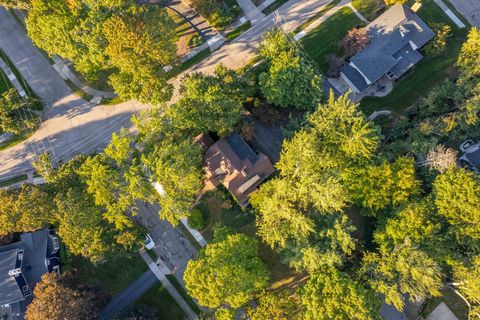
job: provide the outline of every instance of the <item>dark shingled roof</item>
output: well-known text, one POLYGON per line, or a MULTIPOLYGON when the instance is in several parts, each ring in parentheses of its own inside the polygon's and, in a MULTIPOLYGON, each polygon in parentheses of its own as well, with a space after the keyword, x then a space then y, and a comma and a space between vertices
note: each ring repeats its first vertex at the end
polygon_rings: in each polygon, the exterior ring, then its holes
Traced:
POLYGON ((24 300, 24 296, 14 276, 10 275, 9 271, 16 269, 18 267, 17 264, 18 249, 14 249, 9 251, 0 253, 0 304, 9 304, 24 300))
POLYGON ((372 84, 392 69, 396 76, 401 75, 423 57, 418 52, 411 54, 410 52, 415 51, 410 44, 411 41, 418 49, 424 45, 436 35, 406 4, 396 4, 367 26, 371 42, 364 50, 352 57, 351 61, 372 84), (398 59, 400 55, 408 61, 402 61, 398 59), (398 63, 400 66, 396 67, 398 63))
POLYGON ((480 169, 480 149, 477 150, 477 151, 470 153, 466 154, 466 158, 478 169, 480 169))
POLYGON ((364 78, 356 69, 352 67, 348 64, 347 64, 342 67, 341 71, 353 84, 359 91, 362 91, 368 87, 368 85, 364 78))
POLYGON ((234 133, 225 139, 228 144, 238 157, 239 158, 243 161, 247 159, 253 164, 257 161, 258 157, 257 155, 250 147, 245 141, 246 140, 242 139, 238 133, 234 133))

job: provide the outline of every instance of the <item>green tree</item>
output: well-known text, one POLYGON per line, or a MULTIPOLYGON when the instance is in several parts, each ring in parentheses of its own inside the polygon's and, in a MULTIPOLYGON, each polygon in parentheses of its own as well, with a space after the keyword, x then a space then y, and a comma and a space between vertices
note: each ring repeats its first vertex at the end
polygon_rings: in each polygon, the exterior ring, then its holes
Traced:
POLYGON ((98 310, 95 299, 95 295, 90 291, 69 287, 56 273, 45 273, 42 277, 40 282, 36 284, 34 291, 34 300, 28 305, 25 317, 27 320, 46 319, 58 320, 65 319, 79 320, 96 318, 98 310))
POLYGON ((398 245, 392 250, 381 250, 380 253, 365 253, 363 261, 362 272, 367 278, 372 288, 385 296, 386 302, 394 306, 399 310, 403 310, 404 306, 404 295, 407 293, 412 301, 417 298, 425 298, 431 296, 437 296, 441 295, 440 289, 441 287, 440 268, 435 261, 424 252, 418 249, 407 239, 404 243, 398 245))
POLYGON ((433 189, 435 204, 438 209, 438 213, 446 218, 450 225, 459 242, 465 244, 471 244, 471 240, 480 240, 480 183, 477 177, 472 173, 464 169, 459 169, 451 168, 436 178, 433 184, 433 189))
POLYGON ((465 296, 472 306, 470 317, 480 317, 480 256, 476 255, 471 260, 466 263, 461 263, 460 261, 454 262, 453 267, 453 276, 455 285, 460 292, 465 296))
POLYGON ((267 34, 259 51, 261 56, 269 61, 269 70, 259 75, 259 85, 262 93, 268 102, 281 107, 295 107, 312 110, 317 107, 323 97, 322 80, 321 76, 309 62, 301 57, 297 50, 292 46, 287 44, 286 36, 279 31, 274 31, 267 34), (283 51, 279 50, 286 49, 283 51))
POLYGON ((131 147, 131 141, 127 134, 127 130, 122 130, 119 135, 113 133, 111 142, 107 147, 104 152, 93 157, 88 157, 77 171, 84 180, 87 186, 87 192, 93 195, 96 204, 105 207, 106 211, 103 217, 110 223, 115 224, 116 228, 120 230, 132 228, 133 224, 131 217, 137 214, 136 200, 140 200, 149 202, 153 200, 153 193, 151 185, 144 173, 138 157, 131 147))
POLYGON ((32 97, 28 97, 22 98, 14 88, 13 88, 3 93, 0 97, 0 129, 5 132, 10 132, 18 134, 26 130, 34 129, 38 122, 38 117, 35 115, 32 119, 31 111, 28 109, 34 109, 37 100, 32 97))
POLYGON ((188 75, 182 79, 180 90, 180 99, 176 104, 171 107, 173 109, 170 115, 177 128, 181 130, 189 132, 193 136, 211 131, 216 132, 222 135, 232 131, 240 119, 241 115, 244 93, 232 84, 227 83, 217 75, 212 76, 200 73, 194 73, 188 75))
MULTIPOLYGON (((140 242, 140 234, 136 228, 117 230, 114 224, 104 220, 105 208, 95 203, 94 196, 87 192, 87 186, 77 172, 88 158, 87 156, 78 156, 54 169, 51 165, 51 160, 47 153, 40 157, 34 165, 48 183, 46 187, 49 191, 47 203, 51 204, 51 218, 50 222, 57 226, 57 233, 72 254, 82 256, 95 263, 100 263, 112 256, 126 253, 137 249, 140 242)), ((115 148, 111 147, 108 153, 112 153, 115 148)))
POLYGON ((273 292, 265 291, 258 299, 258 304, 256 308, 247 308, 247 314, 251 320, 263 320, 267 319, 278 320, 288 320, 299 319, 298 308, 297 303, 293 297, 289 294, 288 290, 284 290, 273 292))
POLYGON ((202 187, 203 169, 203 157, 201 147, 190 140, 174 141, 166 139, 154 146, 153 150, 143 157, 142 161, 151 172, 151 179, 157 182, 162 186, 164 193, 158 197, 161 208, 160 215, 163 219, 167 219, 174 224, 178 224, 178 219, 189 215, 189 211, 195 202, 202 187))
POLYGON ((172 93, 172 86, 166 82, 163 67, 176 62, 176 44, 175 25, 164 9, 156 6, 136 5, 132 0, 96 1, 32 0, 26 23, 29 36, 35 44, 52 55, 58 55, 74 62, 76 69, 89 79, 97 79, 101 73, 109 74, 109 81, 120 96, 124 99, 136 99, 145 103, 160 104, 168 100, 172 93))
POLYGON ((430 248, 434 247, 438 240, 441 227, 439 223, 435 221, 435 209, 431 199, 427 199, 420 202, 413 202, 395 212, 393 216, 387 219, 380 226, 374 234, 375 242, 380 245, 381 251, 387 252, 402 244, 408 238, 413 244, 430 248))
POLYGON ((385 162, 379 165, 370 165, 362 167, 354 167, 349 170, 346 170, 343 176, 346 185, 351 195, 352 200, 358 204, 368 209, 377 210, 399 205, 406 202, 414 196, 419 195, 420 191, 420 182, 415 176, 414 159, 406 157, 399 157, 391 164, 385 162))
POLYGON ((0 200, 2 204, 0 207, 0 236, 4 236, 14 232, 29 232, 38 230, 49 225, 53 220, 52 212, 53 208, 49 193, 41 187, 24 184, 19 190, 15 189, 0 189, 0 200))
POLYGON ((0 6, 2 6, 8 9, 29 9, 30 5, 30 0, 0 0, 0 6))
POLYGON ((305 312, 304 319, 308 320, 335 319, 341 320, 346 319, 362 320, 371 319, 382 319, 379 315, 379 311, 381 304, 379 297, 373 292, 334 268, 327 268, 313 274, 301 292, 302 303, 305 308, 305 312))
POLYGON ((457 64, 464 76, 469 77, 474 77, 480 75, 480 63, 478 57, 478 52, 480 52, 480 30, 474 27, 470 29, 467 40, 463 45, 460 54, 458 58, 457 64))
POLYGON ((220 235, 216 234, 213 242, 209 243, 205 249, 200 252, 197 260, 189 260, 184 276, 186 287, 190 295, 198 300, 199 304, 211 308, 217 308, 221 306, 229 306, 233 308, 237 308, 247 303, 259 291, 265 288, 268 278, 267 271, 263 263, 258 256, 258 245, 257 241, 242 234, 226 234, 220 235))
POLYGON ((174 63, 176 59, 175 24, 164 9, 154 6, 142 6, 131 8, 122 15, 114 15, 104 22, 103 30, 107 44, 105 52, 109 59, 109 64, 118 69, 119 73, 113 74, 110 79, 112 85, 121 98, 128 99, 137 99, 142 102, 157 105, 169 100, 172 94, 173 86, 166 81, 163 67, 174 63))
POLYGON ((385 4, 387 5, 402 4, 406 3, 408 1, 406 0, 384 0, 385 4))

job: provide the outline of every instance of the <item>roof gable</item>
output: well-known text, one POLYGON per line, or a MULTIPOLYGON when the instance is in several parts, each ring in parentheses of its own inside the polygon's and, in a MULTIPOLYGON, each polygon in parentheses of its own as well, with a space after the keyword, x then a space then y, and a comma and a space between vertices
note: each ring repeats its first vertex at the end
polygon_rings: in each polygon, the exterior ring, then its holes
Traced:
MULTIPOLYGON (((417 48, 421 47, 436 35, 406 4, 396 4, 367 26, 368 31, 371 41, 369 45, 362 51, 351 58, 351 61, 372 84, 397 65, 398 61, 397 53, 410 43, 413 43, 417 48)), ((402 71, 405 68, 397 68, 402 71)))

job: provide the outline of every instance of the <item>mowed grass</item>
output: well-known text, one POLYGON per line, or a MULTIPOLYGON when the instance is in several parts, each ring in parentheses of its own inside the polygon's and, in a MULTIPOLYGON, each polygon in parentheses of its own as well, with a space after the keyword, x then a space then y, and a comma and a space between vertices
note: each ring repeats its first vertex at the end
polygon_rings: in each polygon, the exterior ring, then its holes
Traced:
POLYGON ((376 110, 391 110, 397 112, 402 112, 428 93, 434 87, 447 78, 450 77, 456 73, 455 64, 458 58, 462 45, 466 39, 468 28, 462 29, 457 28, 444 12, 431 0, 424 0, 418 14, 428 25, 432 26, 436 24, 449 24, 452 28, 452 35, 448 40, 447 48, 445 52, 439 56, 431 58, 426 57, 395 84, 391 93, 384 97, 367 97, 362 100, 360 104, 361 110, 368 114, 376 110))
POLYGON ((148 306, 154 308, 157 312, 158 319, 182 320, 186 317, 183 312, 176 302, 170 295, 162 286, 159 282, 151 288, 141 297, 135 303, 135 305, 143 305, 148 306))
POLYGON ((381 0, 352 0, 352 4, 367 20, 372 21, 378 16, 379 5, 379 1, 383 1, 381 0))
POLYGON ((326 72, 328 69, 328 64, 327 59, 330 54, 335 54, 339 56, 343 56, 343 50, 340 46, 340 41, 347 33, 351 29, 362 24, 361 20, 356 16, 350 8, 345 7, 340 10, 304 37, 301 42, 306 51, 318 65, 322 72, 326 72))
POLYGON ((141 275, 148 270, 148 266, 143 260, 138 253, 134 253, 131 257, 119 257, 114 260, 110 260, 100 265, 95 265, 86 259, 81 257, 73 256, 71 263, 71 268, 75 270, 81 281, 89 285, 101 287, 112 296, 117 294, 127 287, 141 275))
POLYGON ((450 288, 446 288, 442 290, 442 296, 429 298, 422 309, 421 313, 424 318, 427 318, 430 313, 434 311, 437 306, 443 301, 456 316, 460 320, 468 320, 468 307, 464 301, 450 288))

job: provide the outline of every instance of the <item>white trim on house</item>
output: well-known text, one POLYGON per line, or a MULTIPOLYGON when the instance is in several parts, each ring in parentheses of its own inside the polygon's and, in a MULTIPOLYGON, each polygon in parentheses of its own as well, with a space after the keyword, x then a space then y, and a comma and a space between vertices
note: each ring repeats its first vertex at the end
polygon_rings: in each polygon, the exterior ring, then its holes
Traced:
POLYGON ((413 50, 418 50, 418 48, 414 42, 410 40, 409 39, 409 43, 413 50))
POLYGON ((372 84, 372 81, 369 80, 356 65, 352 62, 350 62, 349 65, 358 71, 362 76, 365 80, 368 85, 372 84))

